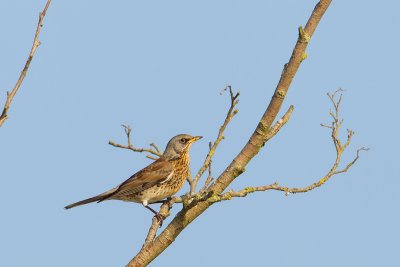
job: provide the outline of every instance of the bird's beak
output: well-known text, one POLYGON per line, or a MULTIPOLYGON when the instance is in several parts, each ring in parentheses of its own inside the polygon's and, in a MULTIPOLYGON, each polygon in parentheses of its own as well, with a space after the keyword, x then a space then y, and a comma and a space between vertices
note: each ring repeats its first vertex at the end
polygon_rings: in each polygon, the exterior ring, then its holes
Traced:
POLYGON ((204 137, 200 136, 196 136, 194 137, 193 137, 191 141, 194 142, 204 137))

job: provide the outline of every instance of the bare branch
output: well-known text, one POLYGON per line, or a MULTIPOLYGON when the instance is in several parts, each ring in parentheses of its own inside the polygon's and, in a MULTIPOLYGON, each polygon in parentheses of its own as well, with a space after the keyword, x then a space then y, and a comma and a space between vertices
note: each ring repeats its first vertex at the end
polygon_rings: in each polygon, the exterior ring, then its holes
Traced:
POLYGON ((147 158, 155 160, 162 155, 162 153, 154 143, 151 143, 149 148, 138 148, 134 146, 133 145, 131 141, 131 127, 128 125, 122 125, 123 128, 127 137, 127 145, 122 145, 110 140, 109 145, 116 147, 130 150, 134 152, 140 152, 138 153, 145 152, 150 153, 150 155, 146 155, 147 158), (151 148, 152 146, 154 149, 151 148))
POLYGON ((158 145, 157 147, 155 143, 151 143, 150 146, 154 148, 158 153, 162 154, 162 153, 158 147, 158 145))
MULTIPOLYGON (((161 223, 157 217, 155 215, 152 220, 152 223, 149 230, 143 246, 148 243, 153 241, 156 236, 157 230, 161 227, 161 223)), ((170 215, 169 211, 174 203, 174 199, 171 199, 164 202, 163 203, 160 208, 159 214, 164 218, 166 218, 170 215)))
MULTIPOLYGON (((208 175, 207 177, 204 185, 199 192, 201 195, 204 192, 214 179, 212 176, 212 159, 210 159, 210 161, 208 165, 208 175)), ((212 148, 212 142, 209 142, 209 150, 213 149, 212 148)))
POLYGON ((161 223, 155 215, 152 219, 152 223, 150 227, 144 243, 143 246, 147 244, 148 243, 152 242, 156 236, 157 232, 157 231, 160 227, 160 223, 161 223))
POLYGON ((153 160, 157 160, 159 158, 154 156, 148 155, 146 155, 146 158, 153 160))
POLYGON ((300 188, 294 188, 283 186, 281 186, 276 182, 273 184, 263 186, 249 187, 239 191, 235 191, 231 190, 219 196, 215 195, 206 200, 213 203, 222 201, 229 200, 235 197, 245 197, 249 194, 255 192, 260 192, 270 190, 284 191, 286 195, 298 193, 303 193, 308 192, 322 185, 327 181, 334 175, 342 173, 347 172, 350 167, 358 160, 360 151, 366 151, 370 150, 365 148, 361 148, 357 150, 357 154, 356 158, 352 161, 342 170, 338 171, 330 172, 325 176, 316 182, 306 187, 300 188))
MULTIPOLYGON (((339 90, 338 90, 332 94, 327 94, 331 101, 334 107, 335 112, 330 111, 330 115, 334 117, 333 118, 332 127, 327 127, 331 129, 331 137, 336 149, 336 158, 331 168, 327 174, 319 180, 308 186, 300 188, 294 188, 283 186, 279 186, 277 182, 273 184, 263 186, 249 187, 239 191, 233 191, 231 190, 225 193, 219 195, 215 194, 211 197, 206 200, 213 203, 226 200, 230 200, 234 197, 245 197, 249 194, 255 192, 271 190, 275 190, 282 191, 287 195, 291 193, 304 193, 312 190, 323 185, 325 183, 333 176, 342 173, 347 172, 351 166, 353 166, 359 158, 360 151, 367 151, 368 149, 363 147, 357 150, 356 156, 351 162, 347 164, 345 168, 341 170, 337 170, 341 160, 341 155, 350 144, 352 136, 354 135, 354 131, 348 130, 348 134, 346 143, 342 146, 338 137, 339 129, 341 125, 339 114, 340 103, 342 99, 342 95, 340 95, 338 100, 334 97, 339 90)), ((321 125, 325 127, 325 125, 321 125)))
POLYGON ((2 112, 0 116, 0 127, 3 125, 4 121, 8 118, 8 114, 7 113, 10 107, 12 101, 14 97, 18 91, 24 79, 25 78, 31 62, 35 54, 37 49, 40 45, 39 36, 43 21, 47 11, 51 3, 51 0, 48 0, 42 12, 40 12, 37 26, 34 38, 32 47, 27 60, 17 82, 11 92, 7 92, 7 98, 2 112))
POLYGON ((202 166, 196 175, 193 179, 188 179, 190 186, 190 192, 192 195, 196 193, 196 188, 198 181, 207 169, 211 163, 211 160, 219 144, 224 138, 223 134, 227 126, 231 120, 239 111, 235 108, 239 101, 238 99, 240 92, 234 94, 232 89, 229 84, 221 93, 221 95, 223 91, 229 91, 230 97, 230 106, 225 119, 222 125, 220 126, 218 134, 216 139, 210 148, 208 153, 202 166))
POLYGON ((339 171, 337 171, 333 174, 337 174, 347 172, 350 167, 354 165, 359 158, 359 153, 362 151, 369 151, 369 148, 362 147, 357 150, 356 156, 350 163, 349 162, 345 168, 339 171))
POLYGON ((282 118, 277 121, 269 130, 267 134, 265 136, 265 142, 266 142, 275 136, 280 130, 289 120, 293 111, 294 111, 294 107, 295 106, 291 105, 282 118))

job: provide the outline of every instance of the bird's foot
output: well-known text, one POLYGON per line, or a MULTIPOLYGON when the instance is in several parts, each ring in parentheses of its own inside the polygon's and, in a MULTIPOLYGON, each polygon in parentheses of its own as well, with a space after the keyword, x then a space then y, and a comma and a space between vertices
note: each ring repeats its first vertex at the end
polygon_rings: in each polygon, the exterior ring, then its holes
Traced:
POLYGON ((162 227, 163 221, 166 217, 160 214, 161 213, 156 213, 154 217, 157 218, 157 219, 159 222, 160 227, 162 227))

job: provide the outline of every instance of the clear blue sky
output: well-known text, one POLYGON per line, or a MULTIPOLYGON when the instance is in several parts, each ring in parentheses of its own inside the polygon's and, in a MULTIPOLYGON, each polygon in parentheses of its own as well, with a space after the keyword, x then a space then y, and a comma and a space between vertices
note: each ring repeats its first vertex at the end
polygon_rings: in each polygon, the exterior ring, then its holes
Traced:
MULTIPOLYGON (((134 144, 143 147, 153 141, 163 148, 171 136, 180 133, 203 135, 204 139, 192 147, 192 173, 198 169, 207 151, 208 141, 214 139, 228 106, 228 96, 218 94, 228 83, 241 92, 238 116, 230 124, 214 160, 214 176, 218 175, 243 146, 266 107, 296 40, 298 26, 304 25, 317 1, 205 1, 53 1, 44 22, 40 46, 30 68, 28 75, 9 112, 10 118, 0 130, 0 172, 2 192, 0 196, 0 266, 76 267, 85 266, 124 266, 140 248, 152 217, 151 213, 139 205, 114 201, 89 205, 66 211, 62 208, 67 204, 102 192, 118 184, 151 162, 142 155, 108 146, 108 140, 126 142, 121 123, 132 125, 134 144)), ((398 81, 400 6, 399 1, 334 1, 319 26, 307 50, 308 55, 294 80, 283 108, 293 104, 295 109, 292 119, 247 167, 247 171, 229 187, 238 190, 246 186, 268 184, 276 181, 289 186, 309 185, 328 171, 334 158, 334 149, 327 130, 318 125, 329 120, 329 102, 325 93, 341 87, 346 90, 342 103, 343 129, 350 128, 357 132, 344 160, 351 160, 359 146, 367 146, 371 148, 347 174, 335 177, 322 187, 309 193, 286 197, 280 192, 265 192, 215 205, 190 225, 151 266, 393 266, 397 264, 400 234, 399 197, 400 177, 399 173, 398 102, 400 97, 398 81)), ((23 66, 30 48, 39 13, 46 1, 18 1, 1 1, 0 84, 0 104, 4 103, 6 90, 11 90, 23 66)), ((181 207, 177 204, 171 212, 175 214, 181 207)))

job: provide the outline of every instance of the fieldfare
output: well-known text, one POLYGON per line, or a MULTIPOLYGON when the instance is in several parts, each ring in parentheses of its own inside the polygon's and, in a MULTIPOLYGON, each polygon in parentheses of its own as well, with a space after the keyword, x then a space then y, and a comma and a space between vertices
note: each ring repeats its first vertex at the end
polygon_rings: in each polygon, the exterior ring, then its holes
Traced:
POLYGON ((193 136, 186 134, 181 134, 172 138, 168 143, 163 155, 151 164, 134 174, 128 179, 116 187, 101 194, 69 205, 64 208, 67 209, 97 201, 101 202, 105 200, 120 200, 141 203, 145 207, 153 212, 162 223, 160 215, 148 205, 169 198, 181 189, 190 173, 190 162, 189 151, 192 143, 202 138, 201 136, 193 136))

